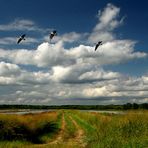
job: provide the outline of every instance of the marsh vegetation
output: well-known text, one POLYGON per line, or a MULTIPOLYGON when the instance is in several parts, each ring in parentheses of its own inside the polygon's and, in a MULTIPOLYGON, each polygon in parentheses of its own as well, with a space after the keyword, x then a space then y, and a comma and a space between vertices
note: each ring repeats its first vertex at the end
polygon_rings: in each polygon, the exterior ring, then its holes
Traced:
POLYGON ((88 112, 84 112, 76 110, 59 110, 55 111, 34 114, 16 115, 0 114, 0 147, 3 148, 7 147, 13 148, 13 147, 17 148, 31 147, 29 148, 40 147, 71 148, 75 147, 100 148, 120 148, 134 147, 143 148, 148 147, 148 111, 143 110, 131 111, 126 112, 126 114, 112 114, 108 113, 88 112))

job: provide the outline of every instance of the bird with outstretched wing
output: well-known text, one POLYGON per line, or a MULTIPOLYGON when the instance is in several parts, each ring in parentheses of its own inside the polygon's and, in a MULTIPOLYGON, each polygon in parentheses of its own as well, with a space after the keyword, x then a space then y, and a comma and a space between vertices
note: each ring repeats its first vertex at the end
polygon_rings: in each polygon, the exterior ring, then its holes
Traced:
POLYGON ((26 40, 25 39, 26 34, 22 34, 24 35, 21 35, 17 42, 18 45, 22 40, 26 40))
POLYGON ((100 41, 96 44, 95 48, 95 52, 99 46, 102 45, 102 41, 100 41))
POLYGON ((51 32, 49 38, 50 38, 50 42, 52 38, 57 35, 57 31, 55 30, 51 32))

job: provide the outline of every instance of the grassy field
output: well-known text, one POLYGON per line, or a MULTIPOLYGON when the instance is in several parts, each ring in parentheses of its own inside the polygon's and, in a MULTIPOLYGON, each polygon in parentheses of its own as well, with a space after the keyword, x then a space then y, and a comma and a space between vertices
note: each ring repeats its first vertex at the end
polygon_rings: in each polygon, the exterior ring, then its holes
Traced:
POLYGON ((104 114, 92 112, 85 112, 74 110, 60 110, 51 112, 34 114, 18 115, 12 115, 0 114, 0 148, 34 148, 39 147, 46 148, 79 148, 83 147, 90 148, 148 148, 148 111, 141 110, 137 111, 129 111, 125 114, 104 114))

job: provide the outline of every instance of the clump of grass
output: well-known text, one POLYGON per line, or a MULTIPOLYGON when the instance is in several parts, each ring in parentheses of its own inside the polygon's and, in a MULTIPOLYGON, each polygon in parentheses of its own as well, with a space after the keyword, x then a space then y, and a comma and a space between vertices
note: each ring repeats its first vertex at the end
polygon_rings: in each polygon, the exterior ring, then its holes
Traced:
POLYGON ((95 113, 81 112, 75 111, 71 113, 71 114, 84 129, 86 132, 88 147, 94 147, 101 148, 103 147, 108 148, 112 147, 116 148, 123 147, 136 147, 140 148, 144 147, 148 147, 148 119, 148 112, 146 111, 131 111, 124 115, 115 115, 95 113), (91 128, 89 127, 93 127, 95 130, 90 130, 91 128))
POLYGON ((0 148, 31 148, 32 146, 32 144, 28 142, 24 141, 0 141, 0 148))
POLYGON ((72 121, 72 120, 68 114, 66 113, 65 112, 65 116, 64 116, 66 124, 66 130, 65 128, 66 131, 65 132, 64 139, 71 138, 75 137, 76 132, 76 128, 73 122, 72 121))
POLYGON ((41 137, 46 134, 49 133, 53 133, 58 130, 58 127, 56 122, 57 118, 57 113, 53 112, 55 113, 49 113, 35 114, 37 115, 31 114, 22 116, 18 115, 0 115, 0 141, 8 140, 9 141, 20 140, 25 141, 29 141, 33 143, 41 143, 45 142, 41 140, 41 137))
POLYGON ((85 133, 85 137, 83 137, 84 139, 82 140, 86 143, 92 143, 90 142, 94 141, 94 137, 93 134, 94 134, 96 129, 92 126, 93 125, 89 123, 87 119, 86 121, 86 118, 85 113, 81 113, 78 111, 79 112, 75 111, 73 112, 70 113, 70 114, 72 117, 77 123, 84 131, 85 133))
POLYGON ((55 112, 57 113, 56 118, 56 128, 53 127, 54 131, 53 132, 49 132, 46 134, 44 134, 43 137, 42 135, 40 139, 45 143, 51 142, 52 140, 56 138, 56 137, 59 133, 61 129, 62 123, 62 121, 63 111, 57 111, 59 112, 55 112))
MULTIPOLYGON (((96 128, 96 132, 95 139, 99 142, 95 144, 99 147, 122 147, 146 147, 146 144, 148 147, 148 121, 148 116, 147 112, 143 111, 141 114, 138 110, 137 112, 132 111, 124 115, 111 115, 113 116, 108 115, 104 115, 98 114, 96 117, 101 121, 94 122, 93 124, 96 128)), ((93 145, 95 143, 94 141, 93 145)))

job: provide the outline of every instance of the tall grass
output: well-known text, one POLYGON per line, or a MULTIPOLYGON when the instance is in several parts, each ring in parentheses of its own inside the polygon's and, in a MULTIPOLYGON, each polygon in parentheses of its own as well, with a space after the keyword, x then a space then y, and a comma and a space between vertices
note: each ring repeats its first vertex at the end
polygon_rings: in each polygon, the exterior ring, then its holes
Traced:
POLYGON ((40 139, 45 143, 48 143, 54 140, 59 133, 61 129, 62 125, 62 121, 63 111, 62 110, 57 112, 55 113, 57 113, 56 118, 56 122, 55 120, 56 124, 56 127, 53 127, 53 132, 48 132, 48 133, 43 135, 40 139))
POLYGON ((17 140, 28 141, 34 143, 42 143, 45 142, 41 140, 41 137, 46 134, 55 132, 58 128, 56 122, 57 118, 57 114, 56 112, 52 112, 53 113, 51 113, 31 114, 22 116, 20 115, 0 115, 0 141, 12 141, 17 140))
POLYGON ((131 111, 124 115, 113 115, 107 114, 93 113, 89 113, 75 112, 75 116, 76 114, 80 119, 85 121, 95 128, 95 132, 91 132, 89 135, 88 131, 86 136, 89 138, 88 144, 89 142, 88 147, 95 148, 120 148, 125 147, 143 148, 148 147, 148 111, 131 111))
MULTIPOLYGON (((23 115, 0 115, 0 147, 20 147, 22 148, 26 146, 32 147, 37 146, 32 143, 40 143, 40 144, 49 142, 60 133, 59 130, 62 126, 62 120, 64 114, 65 124, 65 128, 63 131, 63 142, 57 144, 57 147, 61 147, 71 146, 72 141, 66 143, 66 140, 69 139, 75 138, 76 131, 77 129, 73 121, 74 120, 84 132, 86 138, 84 142, 88 145, 85 147, 92 148, 148 148, 148 111, 130 111, 125 114, 121 115, 95 113, 76 111, 71 111, 63 110, 55 112, 47 113, 35 114, 23 115)), ((53 147, 50 145, 49 143, 49 147, 53 147)))
POLYGON ((71 138, 75 137, 76 132, 76 128, 73 122, 72 121, 71 117, 70 119, 69 113, 68 115, 66 111, 65 113, 65 116, 64 116, 66 124, 66 127, 64 135, 64 139, 71 138))

